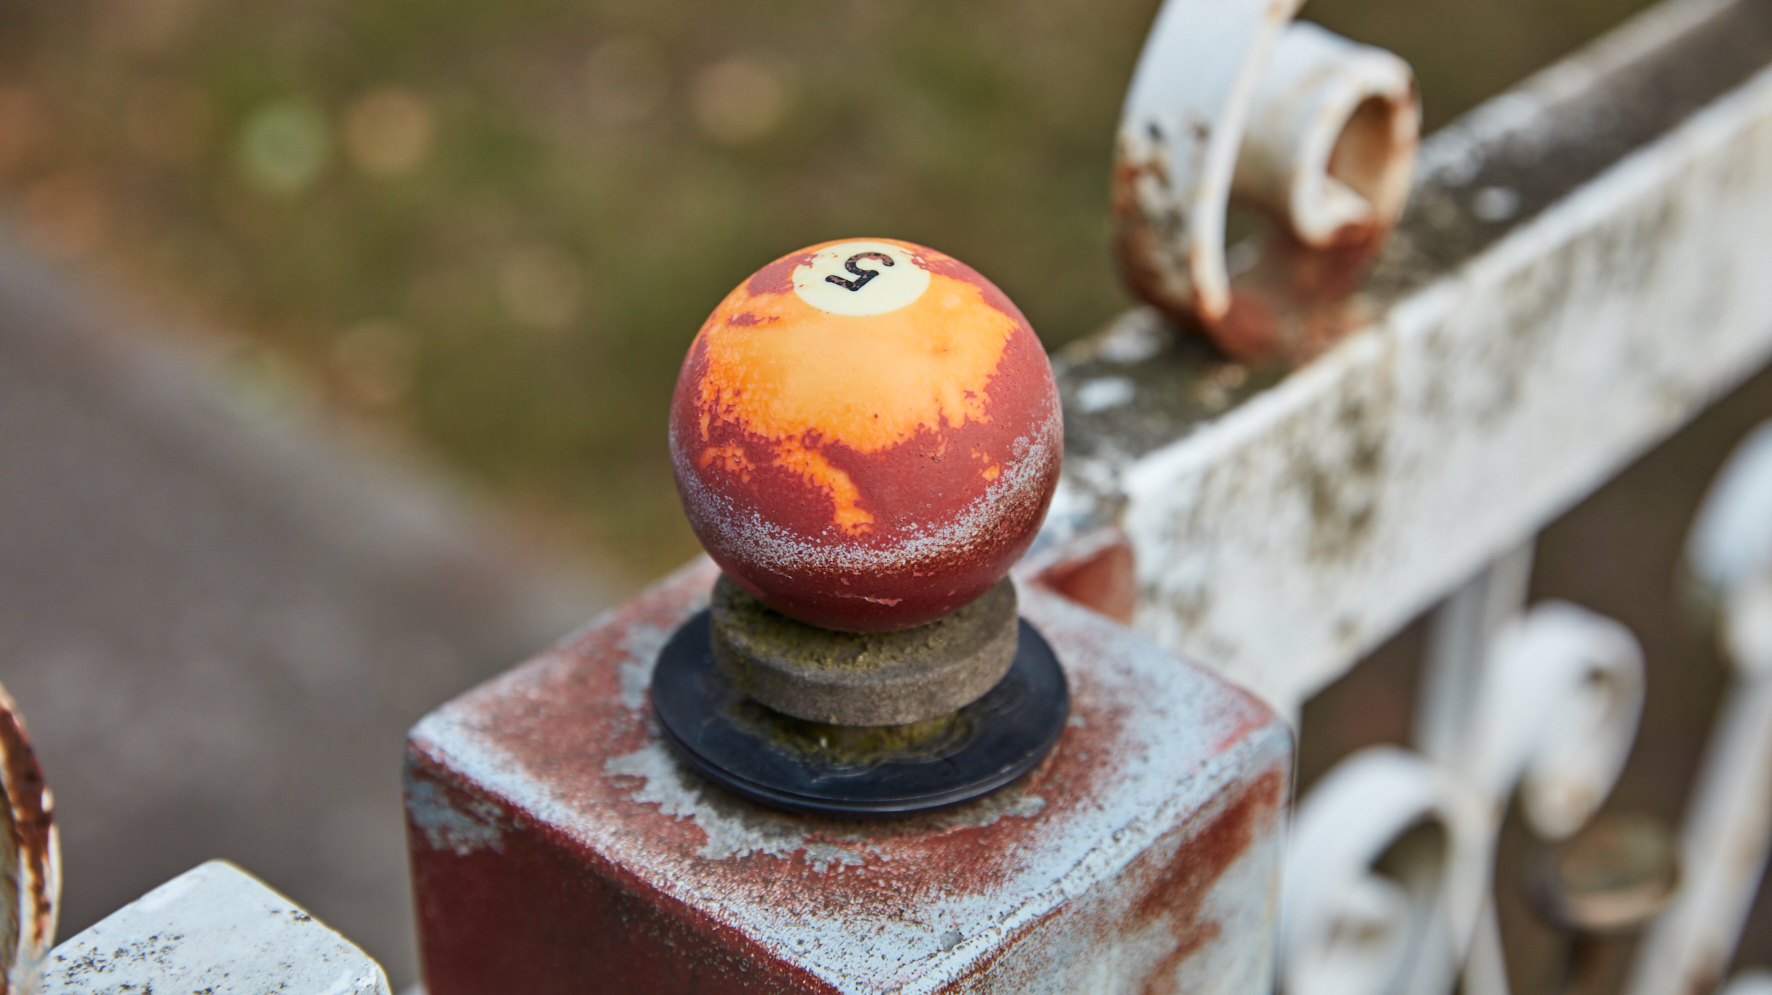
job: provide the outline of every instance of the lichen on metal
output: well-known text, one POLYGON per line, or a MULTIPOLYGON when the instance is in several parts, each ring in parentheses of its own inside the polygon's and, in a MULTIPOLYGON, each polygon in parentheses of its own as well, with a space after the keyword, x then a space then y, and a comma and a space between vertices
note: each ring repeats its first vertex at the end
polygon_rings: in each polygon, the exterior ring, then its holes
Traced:
POLYGON ((1049 759, 1026 778, 976 802, 905 818, 860 823, 785 814, 750 804, 699 779, 659 739, 648 710, 623 700, 624 673, 645 673, 657 648, 654 636, 703 608, 715 571, 705 564, 690 568, 535 660, 441 708, 412 731, 409 785, 420 785, 410 833, 427 981, 431 994, 574 991, 585 984, 635 991, 912 993, 916 992, 1255 991, 1270 983, 1274 881, 1289 781, 1290 745, 1286 727, 1259 703, 1103 618, 1032 586, 1022 586, 1023 608, 1064 660, 1073 689, 1073 719, 1049 759), (500 847, 464 852, 432 833, 438 801, 476 815, 492 805, 500 847))
POLYGON ((1701 0, 1660 8, 1425 141, 1421 180, 1383 258, 1350 309, 1360 320, 1332 349, 1287 375, 1226 361, 1150 309, 1132 312, 1055 363, 1067 409, 1066 468, 1042 544, 1116 525, 1137 553, 1137 627, 1170 648, 1216 667, 1288 711, 1412 617, 1589 491, 1772 357, 1772 299, 1762 290, 1772 248, 1772 2, 1701 0), (1075 404, 1086 385, 1112 377, 1131 383, 1132 395, 1090 412, 1075 404))

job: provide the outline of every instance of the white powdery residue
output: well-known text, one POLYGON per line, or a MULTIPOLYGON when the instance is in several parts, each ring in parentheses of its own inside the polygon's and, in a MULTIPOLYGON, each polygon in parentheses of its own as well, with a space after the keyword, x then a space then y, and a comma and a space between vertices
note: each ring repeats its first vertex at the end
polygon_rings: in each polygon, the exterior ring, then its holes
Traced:
POLYGON ((447 706, 419 720, 409 737, 433 756, 437 764, 468 783, 477 785, 499 797, 508 799, 513 809, 529 814, 536 820, 578 835, 583 828, 583 820, 578 807, 561 798, 523 764, 472 723, 455 714, 447 706))
POLYGON ((976 805, 971 809, 962 809, 953 824, 980 827, 990 826, 1006 817, 1029 819, 1038 815, 1045 809, 1046 801, 1041 795, 1018 794, 1008 805, 993 804, 1001 795, 988 796, 984 803, 976 805))
POLYGON ((1527 92, 1513 91, 1494 98, 1465 115, 1422 142, 1417 159, 1418 185, 1430 179, 1451 186, 1462 186, 1474 179, 1491 152, 1495 150, 1504 135, 1527 135, 1547 118, 1546 107, 1538 95, 1527 92))
POLYGON ((671 635, 672 630, 660 626, 641 624, 628 628, 626 642, 627 658, 619 665, 620 695, 623 706, 632 711, 638 711, 646 705, 646 694, 658 656, 671 635))
POLYGON ((621 703, 630 711, 639 711, 645 706, 647 693, 655 663, 654 658, 625 660, 619 667, 621 703))
POLYGON ((825 873, 833 867, 860 866, 863 860, 846 848, 830 844, 808 844, 804 847, 807 862, 816 873, 825 873))
POLYGON ((785 816, 755 814, 742 818, 720 811, 703 800, 704 790, 700 785, 689 783, 664 743, 654 740, 636 752, 607 760, 603 768, 608 775, 634 777, 644 782, 631 793, 635 802, 657 805, 661 814, 693 822, 707 837, 698 855, 706 859, 719 860, 759 853, 784 859, 803 850, 815 870, 824 871, 834 866, 861 866, 866 854, 833 844, 809 844, 795 819, 785 816))
POLYGON ((1099 882, 1119 872, 1150 847, 1159 834, 1178 823, 1177 801, 1172 801, 1145 819, 1136 818, 1113 834, 1111 841, 1092 849, 1056 881, 1017 906, 998 916, 995 922, 949 945, 945 936, 941 950, 921 961, 928 966, 896 990, 898 995, 928 995, 948 985, 981 958, 1000 951, 1006 938, 1061 906, 1082 895, 1099 882))
POLYGON ((1017 506, 1035 500, 1060 459, 1062 446, 1062 416, 1056 408, 1037 432, 1017 439, 1013 445, 1013 460, 1005 463, 1003 473, 965 510, 938 528, 911 528, 912 535, 883 550, 807 539, 781 528, 754 510, 741 516, 730 503, 715 494, 680 462, 678 480, 684 492, 685 506, 714 539, 713 546, 748 550, 762 568, 788 576, 808 571, 865 575, 877 572, 896 572, 942 561, 994 538, 1001 522, 1012 515, 1017 506))
POLYGON ((159 886, 137 900, 133 906, 142 913, 156 911, 174 902, 213 875, 211 869, 204 865, 159 886))
POLYGON ((497 809, 486 801, 470 800, 465 809, 456 806, 442 787, 428 780, 409 777, 406 786, 406 803, 409 815, 433 849, 449 849, 460 857, 484 849, 502 851, 504 842, 497 809))
POLYGON ((1097 378, 1086 381, 1077 388, 1075 396, 1078 408, 1085 413, 1093 413, 1124 405, 1132 401, 1136 392, 1135 385, 1129 378, 1115 376, 1097 378))
POLYGON ((1200 808, 1202 799, 1215 797, 1231 785, 1238 765, 1215 762, 1200 766, 1186 791, 1174 792, 1161 799, 1128 799, 1131 804, 1113 806, 1123 811, 1125 821, 1106 839, 1091 847, 1054 882, 996 918, 993 924, 969 935, 948 949, 922 960, 928 967, 898 989, 897 995, 927 995, 940 990, 982 958, 1001 951, 1004 940, 1059 907, 1079 899, 1099 883, 1122 874, 1124 869, 1154 846, 1159 837, 1187 822, 1200 808))
MULTIPOLYGON (((631 795, 635 801, 658 805, 662 814, 691 819, 708 837, 699 854, 706 859, 721 859, 755 853, 785 858, 804 850, 814 870, 834 874, 861 864, 868 855, 885 859, 875 846, 858 839, 855 846, 808 844, 796 818, 751 809, 741 814, 723 812, 702 798, 703 786, 689 784, 664 745, 655 741, 650 747, 605 762, 606 774, 631 776, 645 783, 631 795)), ((605 833, 611 826, 586 814, 578 800, 566 798, 472 725, 443 713, 433 713, 420 722, 413 735, 445 767, 503 797, 541 823, 556 827, 609 854, 634 843, 621 832, 605 833)), ((787 949, 799 949, 803 957, 830 959, 842 974, 852 970, 865 979, 878 973, 865 965, 883 958, 894 964, 905 963, 927 946, 918 939, 928 933, 928 926, 894 920, 870 920, 869 930, 858 932, 854 923, 831 918, 773 915, 770 906, 726 890, 716 895, 684 896, 707 909, 722 909, 739 928, 776 938, 787 949)), ((653 880, 654 885, 675 891, 691 882, 677 877, 669 881, 653 880)), ((649 843, 640 845, 644 855, 658 853, 649 843)))
POLYGON ((1079 699, 1142 702, 1117 736, 1127 760, 1085 798, 1055 813, 1041 797, 998 793, 913 830, 919 837, 1012 816, 1050 820, 1023 836, 1000 884, 974 893, 945 888, 909 856, 874 870, 894 850, 891 832, 871 841, 872 829, 832 838, 829 823, 810 841, 802 820, 735 802, 697 779, 659 742, 599 763, 606 776, 620 776, 622 797, 590 810, 582 796, 569 796, 466 715, 434 712, 415 729, 414 739, 436 762, 546 824, 577 837, 618 862, 634 862, 653 883, 751 936, 767 936, 778 949, 841 992, 876 993, 901 985, 906 994, 937 991, 998 952, 1010 938, 1123 869, 1163 834, 1174 830, 1245 770, 1249 748, 1277 757, 1272 735, 1219 755, 1203 746, 1223 730, 1216 720, 1186 723, 1178 736, 1173 715, 1201 712, 1182 705, 1195 693, 1223 700, 1213 683, 1148 642, 1052 595, 1029 591, 1025 608, 1075 666, 1079 699), (766 868, 746 885, 701 862, 758 854, 788 861, 803 853, 805 863, 832 886, 824 895, 847 895, 843 874, 891 884, 903 874, 902 906, 868 901, 813 912, 783 903, 766 868), (632 803, 655 806, 665 818, 690 820, 705 836, 686 853, 635 831, 632 803))
POLYGON ((1135 364, 1153 358, 1162 350, 1165 338, 1161 323, 1154 309, 1144 308, 1132 311, 1115 322, 1096 344, 1095 355, 1104 361, 1125 365, 1135 364))
POLYGON ((1030 819, 1040 814, 1046 806, 1046 801, 1042 796, 1027 794, 1020 796, 1013 805, 999 812, 982 825, 989 825, 1006 816, 1019 818, 1030 819))
POLYGON ((370 975, 362 973, 354 969, 348 969, 319 995, 351 995, 362 992, 372 992, 376 990, 378 979, 370 975))

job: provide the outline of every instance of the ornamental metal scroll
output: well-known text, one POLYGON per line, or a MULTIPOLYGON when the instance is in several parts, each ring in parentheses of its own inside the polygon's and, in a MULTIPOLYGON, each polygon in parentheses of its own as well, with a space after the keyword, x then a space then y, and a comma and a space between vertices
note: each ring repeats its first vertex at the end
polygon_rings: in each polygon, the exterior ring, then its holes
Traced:
POLYGON ((1562 838, 1584 825, 1611 791, 1634 739, 1643 702, 1643 656, 1636 639, 1622 625, 1566 603, 1548 602, 1507 623, 1489 647, 1473 702, 1469 733, 1448 764, 1397 748, 1380 746, 1350 755, 1329 772, 1300 805, 1288 852, 1280 938, 1281 990, 1288 995, 1422 995, 1450 991, 1473 944, 1494 927, 1488 889, 1503 813, 1518 788, 1527 822, 1541 837, 1562 838), (1410 835, 1426 825, 1444 839, 1431 858, 1404 861, 1402 875, 1381 873, 1378 864, 1410 835))
MULTIPOLYGON (((1706 749, 1684 820, 1680 850, 1683 883, 1670 908, 1653 924, 1639 947, 1626 993, 1633 995, 1702 990, 1728 969, 1772 854, 1772 626, 1772 421, 1759 426, 1734 452, 1707 494, 1687 546, 1691 573, 1715 616, 1720 645, 1734 676, 1706 749)), ((1738 982, 1729 992, 1772 991, 1772 976, 1738 982)))
POLYGON ((1202 331, 1234 358, 1247 361, 1300 360, 1322 349, 1347 322, 1325 307, 1350 295, 1401 215, 1412 177, 1421 121, 1412 70, 1392 53, 1344 39, 1312 24, 1291 22, 1304 0, 1167 0, 1157 17, 1130 84, 1117 140, 1113 189, 1116 247, 1125 276, 1135 292, 1173 317, 1202 331), (1271 230, 1226 256, 1227 206, 1233 197, 1272 219, 1271 230))
POLYGON ((1563 839, 1580 829, 1593 816, 1621 774, 1639 725, 1645 686, 1643 653, 1634 636, 1621 624, 1575 606, 1555 601, 1540 604, 1505 628, 1496 638, 1473 709, 1471 733, 1458 774, 1488 801, 1493 828, 1498 832, 1502 814, 1517 784, 1526 821, 1542 838, 1563 839))
POLYGON ((1396 747, 1371 747, 1348 756, 1322 779, 1300 806, 1289 847, 1280 930, 1282 990, 1288 995, 1402 995, 1448 990, 1474 925, 1469 916, 1481 905, 1483 850, 1488 844, 1481 806, 1463 784, 1424 758, 1396 747), (1411 835, 1418 838, 1408 852, 1395 852, 1411 835))

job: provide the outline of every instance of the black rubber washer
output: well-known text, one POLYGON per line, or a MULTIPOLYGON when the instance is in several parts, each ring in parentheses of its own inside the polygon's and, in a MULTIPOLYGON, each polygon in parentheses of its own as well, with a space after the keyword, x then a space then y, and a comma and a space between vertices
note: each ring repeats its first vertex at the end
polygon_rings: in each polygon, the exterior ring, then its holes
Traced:
POLYGON ((1069 693, 1063 671, 1049 644, 1024 620, 1020 620, 1018 652, 1006 676, 990 692, 958 712, 950 733, 933 744, 863 762, 841 761, 797 747, 780 733, 798 721, 776 714, 741 696, 717 668, 711 652, 709 613, 704 610, 680 626, 660 653, 651 686, 652 702, 666 740, 701 774, 732 792, 772 807, 813 814, 858 817, 906 814, 960 803, 986 794, 1034 768, 1056 743, 1069 715, 1069 693))

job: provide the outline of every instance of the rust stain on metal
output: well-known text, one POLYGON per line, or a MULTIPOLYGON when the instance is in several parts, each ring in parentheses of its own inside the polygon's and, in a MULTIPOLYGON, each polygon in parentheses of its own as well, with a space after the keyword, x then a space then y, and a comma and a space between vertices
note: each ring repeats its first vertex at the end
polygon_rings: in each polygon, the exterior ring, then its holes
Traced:
POLYGON ((1174 251, 1186 233, 1186 217, 1170 189, 1172 172, 1161 137, 1154 135, 1144 154, 1135 153, 1123 135, 1117 143, 1112 175, 1110 211, 1114 226, 1114 254, 1125 280, 1135 293, 1171 314, 1193 316, 1195 303, 1181 260, 1174 251))
POLYGON ((1130 541, 1118 528, 1107 528, 1088 534, 1040 558, 1017 573, 1063 596, 1124 624, 1130 624, 1137 605, 1136 563, 1130 541))
POLYGON ((1209 312, 1190 291, 1179 260, 1162 247, 1168 229, 1184 227, 1179 214, 1169 217, 1141 204, 1136 185, 1163 174, 1161 164, 1131 161, 1123 155, 1116 159, 1114 188, 1115 248, 1123 277, 1138 297, 1162 309, 1172 320, 1206 338, 1233 360, 1260 366, 1304 364, 1371 320, 1371 310, 1353 297, 1390 237, 1391 224, 1346 225, 1327 246, 1313 247, 1301 242, 1277 223, 1265 236, 1256 264, 1232 279, 1229 305, 1221 312, 1209 312))
POLYGON ((1281 229, 1271 232, 1257 264, 1232 280, 1232 306, 1212 330, 1214 341, 1233 358, 1246 363, 1303 365, 1370 320, 1370 313, 1351 298, 1373 265, 1389 234, 1389 226, 1363 225, 1346 227, 1329 246, 1309 247, 1281 229))
POLYGON ((0 895, 12 909, 4 919, 14 921, 17 933, 0 939, 0 993, 32 990, 40 960, 53 946, 60 892, 58 839, 53 814, 53 800, 37 762, 23 720, 10 696, 0 687, 0 781, 5 793, 6 864, 0 871, 5 880, 0 895))
POLYGON ((1204 918, 1202 903, 1211 886, 1247 850, 1258 833, 1284 807, 1289 779, 1288 771, 1274 767, 1249 785, 1239 785, 1225 793, 1234 795, 1193 839, 1180 857, 1158 871, 1134 909, 1135 917, 1145 921, 1167 919, 1183 941, 1155 970, 1144 991, 1153 995, 1165 989, 1157 986, 1171 982, 1173 971, 1202 945, 1218 935, 1219 924, 1204 918))
MULTIPOLYGON (((1065 661, 1073 692, 1073 719, 1048 759, 1022 780, 980 801, 911 818, 863 822, 791 816, 745 802, 699 780, 657 739, 644 692, 653 658, 673 627, 704 604, 715 570, 705 565, 685 571, 519 668, 430 716, 413 731, 407 804, 425 963, 433 995, 571 991, 591 980, 633 991, 811 991, 927 993, 1007 989, 1012 976, 1052 979, 1099 961, 1116 977, 1143 978, 1183 941, 1173 930, 1147 928, 1156 906, 1186 881, 1224 908, 1270 900, 1269 888, 1230 887, 1202 868, 1215 863, 1270 877, 1277 859, 1278 813, 1226 801, 1238 790, 1274 795, 1261 778, 1289 761, 1289 734, 1267 709, 1099 616, 1029 584, 1023 587, 1023 607, 1065 661), (1113 922, 1144 924, 1137 944, 1069 952, 1073 934, 1111 936, 1113 922), (1232 809, 1273 845, 1252 856, 1238 845, 1232 809)), ((1226 962, 1265 964, 1267 939, 1217 940, 1203 925, 1197 941, 1226 962)))
POLYGON ((1143 991, 1155 995, 1173 986, 1175 970, 1206 943, 1220 936, 1220 924, 1207 918, 1203 903, 1212 886, 1247 851, 1256 837, 1285 807, 1290 768, 1272 768, 1250 784, 1226 789, 1221 808, 1170 864, 1157 870, 1133 911, 1137 920, 1167 921, 1182 941, 1154 970, 1143 991))
MULTIPOLYGON (((1134 893, 1126 905, 1106 905, 1104 915, 1077 914, 1068 909, 1049 913, 1039 924, 1086 935, 1089 944, 1110 948, 1125 937, 1154 929, 1173 938, 1172 947, 1145 969, 1136 989, 1143 995, 1163 995, 1195 989, 1181 975, 1195 955, 1225 936, 1224 924, 1213 918, 1209 903, 1214 887, 1274 825, 1286 805, 1290 783, 1290 765, 1277 765, 1250 782, 1231 785, 1210 801, 1190 824, 1175 832, 1180 845, 1153 847, 1124 870, 1115 886, 1134 893)), ((1010 943, 975 965, 946 991, 1013 991, 1042 979, 1024 976, 989 978, 1015 950, 1010 943)))

